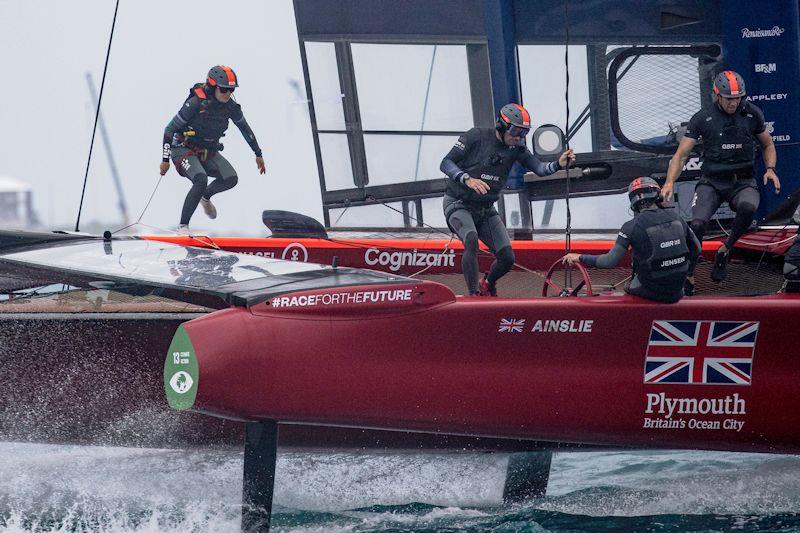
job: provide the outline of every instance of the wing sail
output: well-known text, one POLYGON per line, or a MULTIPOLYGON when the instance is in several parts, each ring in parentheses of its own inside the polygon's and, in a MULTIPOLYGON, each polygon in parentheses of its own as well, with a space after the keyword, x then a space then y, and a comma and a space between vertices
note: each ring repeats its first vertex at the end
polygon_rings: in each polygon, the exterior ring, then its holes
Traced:
POLYGON ((101 238, 70 236, 53 240, 34 237, 49 234, 25 234, 21 232, 0 232, 0 243, 13 243, 5 248, 0 246, 0 279, 49 279, 60 282, 98 287, 97 282, 115 283, 128 288, 153 289, 180 300, 206 304, 209 296, 221 298, 227 305, 250 306, 282 293, 339 286, 414 283, 412 279, 367 270, 344 268, 281 260, 204 248, 190 247, 136 238, 122 238, 108 241, 101 238))

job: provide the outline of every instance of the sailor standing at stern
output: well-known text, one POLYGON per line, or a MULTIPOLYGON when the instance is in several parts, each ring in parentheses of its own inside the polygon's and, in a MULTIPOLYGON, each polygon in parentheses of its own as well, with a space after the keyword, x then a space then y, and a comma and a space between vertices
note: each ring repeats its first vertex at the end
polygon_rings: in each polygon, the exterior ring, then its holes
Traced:
POLYGON ((666 207, 661 204, 660 189, 656 181, 648 177, 636 178, 629 186, 628 194, 635 216, 623 225, 611 250, 607 254, 599 255, 568 253, 563 258, 563 262, 571 264, 577 262, 600 268, 612 268, 616 266, 630 247, 633 255, 633 278, 625 290, 630 294, 665 303, 674 303, 681 299, 686 278, 700 252, 700 244, 689 227, 673 207, 666 207))
POLYGON ((541 162, 525 147, 525 138, 530 130, 531 124, 529 112, 520 105, 512 103, 503 106, 498 116, 495 128, 473 128, 463 134, 442 161, 440 169, 449 177, 443 203, 445 217, 449 226, 458 236, 464 244, 462 268, 470 295, 496 296, 496 282, 512 268, 515 259, 504 224, 494 206, 504 187, 513 163, 518 162, 540 176, 550 175, 576 161, 572 149, 561 154, 558 160, 548 163, 541 162), (479 281, 478 240, 486 244, 496 258, 488 273, 479 281))
POLYGON ((206 82, 194 84, 181 109, 168 124, 164 132, 163 143, 163 157, 160 167, 160 175, 165 175, 169 168, 170 157, 179 174, 192 181, 192 186, 185 199, 177 232, 189 235, 189 222, 199 203, 209 218, 216 219, 217 211, 211 200, 212 196, 234 187, 239 180, 233 166, 219 153, 224 147, 219 141, 227 129, 229 118, 236 125, 255 154, 257 168, 261 174, 265 174, 265 165, 255 136, 244 117, 240 105, 231 98, 235 88, 239 86, 237 76, 231 68, 218 64, 209 71, 206 82), (208 176, 217 178, 209 185, 208 176))
MULTIPOLYGON (((663 199, 672 199, 674 185, 698 139, 703 139, 703 158, 702 175, 696 187, 692 205, 692 219, 689 225, 701 242, 710 219, 724 200, 736 214, 727 240, 718 250, 711 274, 712 281, 721 282, 727 278, 727 264, 730 250, 751 224, 760 201, 758 186, 754 177, 755 137, 761 145, 766 170, 763 176, 763 184, 773 183, 776 194, 780 192, 780 182, 775 171, 777 160, 776 150, 760 109, 744 99, 746 92, 744 81, 738 73, 727 69, 716 76, 714 83, 715 104, 696 113, 689 121, 686 132, 670 162, 666 181, 662 191, 663 199)), ((685 290, 689 295, 695 290, 692 271, 685 290)))

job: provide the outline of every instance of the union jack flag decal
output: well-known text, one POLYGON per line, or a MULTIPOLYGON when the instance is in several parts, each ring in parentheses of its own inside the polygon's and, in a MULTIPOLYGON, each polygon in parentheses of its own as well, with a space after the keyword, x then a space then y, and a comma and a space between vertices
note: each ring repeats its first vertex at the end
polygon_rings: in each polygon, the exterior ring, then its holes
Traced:
POLYGON ((508 319, 504 318, 500 320, 498 332, 515 333, 521 333, 525 325, 526 319, 508 319))
POLYGON ((727 385, 751 385, 753 360, 759 322, 719 321, 653 321, 646 354, 644 373, 644 383, 653 384, 657 383, 727 385))

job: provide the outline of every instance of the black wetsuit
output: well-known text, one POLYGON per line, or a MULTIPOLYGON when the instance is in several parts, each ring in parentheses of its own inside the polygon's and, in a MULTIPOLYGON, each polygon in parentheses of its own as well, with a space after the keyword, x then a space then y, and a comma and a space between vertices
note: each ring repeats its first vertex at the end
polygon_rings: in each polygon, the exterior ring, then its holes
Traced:
POLYGON ((230 163, 218 152, 224 148, 219 139, 225 135, 230 119, 234 122, 257 157, 261 157, 262 153, 255 136, 244 117, 240 105, 231 99, 224 103, 217 100, 213 93, 208 94, 200 84, 192 88, 183 106, 165 128, 163 139, 163 161, 168 161, 171 157, 179 173, 192 181, 192 186, 185 200, 181 216, 180 224, 188 224, 201 198, 210 199, 213 195, 232 188, 239 182, 236 172, 230 163), (209 186, 208 176, 216 178, 209 186))
POLYGON ((194 86, 184 104, 165 129, 163 138, 164 150, 163 160, 168 162, 170 154, 170 147, 181 144, 190 147, 220 151, 222 147, 219 142, 221 137, 225 135, 230 119, 236 125, 255 154, 259 158, 262 154, 254 134, 245 119, 240 105, 232 99, 224 103, 217 100, 212 92, 207 93, 202 86, 194 86), (189 131, 193 131, 194 135, 183 135, 189 131))
POLYGON ((546 163, 540 161, 524 146, 508 146, 496 137, 495 128, 474 128, 461 135, 454 146, 441 162, 440 169, 448 176, 447 189, 444 198, 444 213, 448 224, 464 243, 465 250, 462 259, 462 268, 470 295, 478 293, 478 240, 484 241, 496 258, 487 276, 487 280, 492 291, 497 280, 511 269, 515 259, 505 227, 493 205, 498 199, 504 187, 514 163, 518 162, 528 169, 541 176, 552 174, 560 168, 557 161, 546 163), (490 189, 484 196, 477 193, 463 183, 466 177, 484 180, 490 189))
POLYGON ((681 299, 685 280, 700 252, 700 244, 689 227, 673 207, 657 207, 642 210, 632 219, 624 224, 611 251, 599 256, 582 254, 579 258, 583 264, 600 268, 614 268, 630 246, 632 250, 634 278, 626 289, 629 293, 659 302, 672 303, 681 299))
POLYGON ((703 157, 702 176, 696 187, 693 202, 692 220, 690 224, 698 239, 702 239, 709 221, 723 201, 727 201, 736 214, 726 246, 729 250, 751 224, 760 199, 757 183, 754 174, 754 163, 757 140, 755 136, 765 131, 764 116, 760 109, 750 102, 744 102, 738 111, 732 115, 725 112, 716 104, 697 112, 691 119, 687 127, 686 136, 696 140, 702 138, 703 146, 703 157))

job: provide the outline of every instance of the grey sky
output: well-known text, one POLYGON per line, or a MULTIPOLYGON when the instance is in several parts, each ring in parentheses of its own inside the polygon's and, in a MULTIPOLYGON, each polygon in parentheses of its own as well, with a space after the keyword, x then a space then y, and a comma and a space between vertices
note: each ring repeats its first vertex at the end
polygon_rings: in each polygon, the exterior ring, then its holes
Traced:
MULTIPOLYGON (((209 67, 220 62, 234 67, 242 83, 236 94, 265 154, 267 175, 257 175, 253 154, 233 125, 223 139, 225 154, 240 174, 237 187, 214 198, 220 217, 210 222, 199 209, 191 221, 193 230, 215 235, 265 235, 260 213, 265 209, 293 210, 322 219, 320 192, 293 10, 292 0, 233 0, 223 5, 218 1, 168 2, 121 0, 102 108, 131 216, 137 218, 159 178, 160 142, 164 126, 178 110, 193 83, 202 81, 209 67)), ((34 207, 46 229, 74 229, 94 115, 84 73, 91 72, 99 89, 115 0, 76 0, 71 2, 0 0, 0 48, 9 83, 0 104, 0 174, 24 180, 34 188, 34 207)), ((398 120, 421 116, 432 47, 419 46, 354 45, 363 120, 398 120)), ((563 46, 521 46, 520 52, 523 99, 537 123, 565 123, 563 46)), ((438 163, 453 139, 435 137, 418 144, 415 138, 401 136, 372 139, 370 163, 370 183, 392 182, 419 174, 419 179, 439 178, 438 163)), ((455 92, 454 79, 467 84, 464 50, 442 45, 434 74, 426 128, 467 129, 472 122, 467 87, 455 92)), ((82 228, 121 227, 117 193, 110 174, 106 151, 97 135, 82 219, 82 228)), ((172 170, 165 176, 142 222, 155 228, 139 227, 141 233, 173 231, 190 182, 172 170)), ((311 45, 308 55, 317 84, 330 77, 331 87, 315 87, 320 118, 342 116, 338 84, 334 59, 316 56, 333 46, 311 45)), ((618 198, 584 199, 585 208, 572 212, 575 227, 614 227, 628 216, 624 194, 618 198)), ((585 48, 571 47, 571 106, 575 117, 588 100, 585 48)), ((333 189, 352 185, 347 146, 325 147, 328 185, 333 189)), ((384 205, 331 214, 344 225, 401 223, 384 205)), ((424 200, 427 222, 444 226, 439 199, 424 200)), ((590 149, 589 127, 584 127, 572 142, 579 151, 590 149)), ((552 224, 564 224, 563 202, 556 202, 552 224)), ((538 222, 542 205, 534 202, 534 215, 538 222)), ((513 210, 516 197, 509 196, 506 203, 513 210)), ((322 141, 342 140, 344 136, 327 136, 322 141)), ((406 126, 392 122, 389 129, 406 126)))
MULTIPOLYGON (((242 85, 235 94, 264 152, 268 174, 258 176, 252 152, 233 125, 223 139, 226 157, 235 165, 241 180, 236 188, 215 198, 220 217, 211 223, 199 209, 192 221, 192 228, 216 234, 263 235, 262 209, 288 209, 321 218, 319 184, 309 121, 292 2, 288 0, 160 2, 153 0, 121 0, 102 106, 130 212, 136 219, 159 178, 160 142, 164 126, 178 110, 193 83, 202 81, 209 67, 221 62, 235 69, 242 85), (302 94, 291 84, 296 79, 302 94)), ((34 207, 48 228, 73 229, 85 168, 94 113, 84 74, 91 71, 99 88, 114 7, 114 0, 75 0, 71 2, 0 0, 0 44, 7 81, 0 107, 3 127, 0 131, 0 173, 30 182, 34 190, 34 207)), ((119 225, 117 196, 109 171, 105 148, 97 136, 81 224, 99 220, 115 230, 119 225)), ((189 182, 172 169, 164 178, 142 222, 161 228, 174 229, 189 182)))

